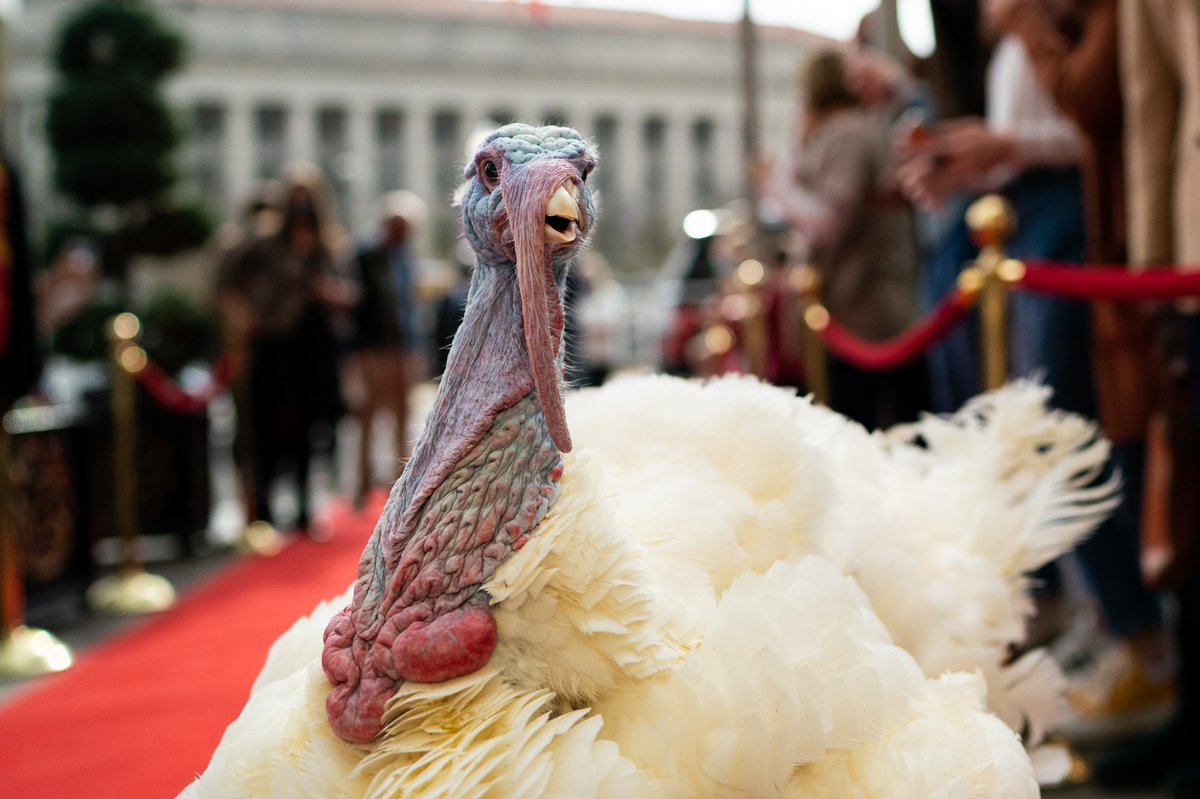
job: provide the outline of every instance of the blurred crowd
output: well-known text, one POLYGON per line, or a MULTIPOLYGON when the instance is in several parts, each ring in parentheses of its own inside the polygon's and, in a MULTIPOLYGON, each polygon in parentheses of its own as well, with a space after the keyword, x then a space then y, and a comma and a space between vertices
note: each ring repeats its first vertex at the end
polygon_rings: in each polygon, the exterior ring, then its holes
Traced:
MULTIPOLYGON (((418 241, 429 216, 425 202, 414 193, 400 189, 376 198, 373 229, 354 241, 336 219, 325 175, 312 163, 294 163, 248 202, 241 219, 220 229, 216 295, 226 341, 245 346, 247 373, 235 390, 240 413, 236 461, 242 466, 248 518, 274 524, 270 490, 283 474, 294 477, 299 515, 295 527, 311 535, 321 535, 320 526, 310 523, 309 466, 315 456, 336 464, 334 449, 340 420, 348 415, 357 421, 359 445, 353 499, 361 508, 372 489, 391 486, 411 452, 410 405, 415 386, 439 376, 467 303, 467 252, 458 263, 436 267, 420 257, 418 241), (387 473, 376 470, 379 421, 385 417, 391 433, 387 473)), ((569 279, 567 333, 571 355, 568 379, 576 386, 602 383, 609 369, 607 339, 613 315, 607 288, 613 283, 602 260, 592 254, 569 279)))
MULTIPOLYGON (((765 157, 754 175, 756 198, 688 216, 685 238, 665 268, 675 292, 657 367, 694 376, 747 371, 781 385, 812 389, 802 339, 804 304, 816 287, 827 312, 861 340, 880 343, 898 336, 954 290, 959 273, 979 252, 964 219, 968 203, 988 192, 1002 195, 1014 209, 1018 225, 1004 247, 1012 257, 1144 269, 1200 260, 1200 5, 1162 0, 987 0, 934 4, 939 47, 931 59, 897 58, 878 47, 880 15, 868 14, 854 42, 808 56, 797 74, 795 133, 789 149, 765 157)), ((1149 786, 1169 774, 1177 796, 1200 797, 1200 582, 1195 545, 1200 511, 1187 483, 1200 461, 1200 320, 1195 303, 1076 303, 1018 292, 1011 296, 1011 373, 1043 379, 1058 407, 1100 419, 1126 490, 1123 505, 1070 559, 1041 571, 1031 644, 1050 643, 1073 672, 1064 731, 1085 743, 1101 736, 1113 746, 1096 762, 1097 779, 1117 787, 1149 786), (1098 621, 1080 645, 1077 578, 1098 621)), ((340 419, 353 416, 361 429, 355 500, 393 481, 409 453, 413 388, 438 374, 466 304, 466 260, 432 274, 418 247, 429 214, 422 198, 403 190, 377 198, 370 233, 354 238, 339 222, 325 177, 315 165, 291 164, 218 232, 214 292, 224 339, 246 352, 246 367, 235 388, 239 425, 236 449, 250 519, 274 523, 270 490, 279 477, 292 475, 298 494, 298 529, 315 535, 307 494, 311 459, 333 454, 340 419), (391 471, 378 474, 371 451, 380 417, 391 419, 391 471)), ((879 370, 827 355, 830 406, 873 430, 958 407, 981 391, 978 320, 972 318, 924 356, 891 370, 879 370)), ((601 384, 621 359, 616 346, 629 305, 599 252, 588 252, 568 285, 568 378, 574 386, 601 384)), ((20 288, 38 296, 34 324, 54 330, 93 298, 99 279, 98 254, 83 240, 64 245, 37 285, 20 288)))
MULTIPOLYGON (((858 338, 877 343, 894 339, 954 291, 960 271, 979 254, 965 218, 967 205, 984 194, 1001 194, 1015 212, 1016 228, 1003 246, 1014 258, 1141 269, 1174 265, 1200 269, 1200 173, 1200 8, 1196 4, 1127 0, 985 0, 980 5, 935 3, 939 49, 934 59, 894 58, 875 46, 879 14, 868 14, 850 46, 815 53, 798 71, 796 133, 789 152, 775 153, 760 166, 757 206, 722 209, 680 267, 685 287, 665 343, 665 366, 688 373, 753 372, 775 382, 806 388, 801 316, 815 285, 829 314, 858 338)), ((1038 613, 1030 630, 1030 644, 1050 643, 1073 674, 1063 731, 1083 745, 1108 745, 1096 762, 1097 780, 1111 788, 1149 787, 1169 779, 1174 796, 1200 797, 1200 582, 1193 478, 1200 458, 1200 320, 1193 300, 1174 303, 1074 302, 1014 291, 1010 296, 1009 355, 1012 375, 1037 377, 1053 389, 1053 404, 1098 420, 1114 445, 1112 463, 1124 479, 1124 501, 1113 517, 1070 557, 1037 574, 1038 613), (1095 611, 1095 628, 1079 636, 1081 610, 1095 611)), ((972 318, 925 355, 895 369, 876 370, 827 354, 827 388, 830 406, 872 429, 910 420, 925 411, 950 412, 981 390, 978 319, 972 318)))

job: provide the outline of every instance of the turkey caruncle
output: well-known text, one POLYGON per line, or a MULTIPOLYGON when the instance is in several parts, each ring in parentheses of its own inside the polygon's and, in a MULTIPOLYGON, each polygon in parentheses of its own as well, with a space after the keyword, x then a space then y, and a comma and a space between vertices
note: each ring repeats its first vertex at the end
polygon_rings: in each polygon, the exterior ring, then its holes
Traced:
POLYGON ((561 392, 562 277, 595 220, 587 177, 596 157, 577 132, 510 124, 487 137, 469 167, 461 198, 464 228, 478 255, 466 318, 421 441, 365 550, 352 596, 319 607, 276 641, 248 702, 187 797, 690 797, 1031 797, 1038 791, 1017 735, 985 709, 985 681, 971 670, 1000 664, 1027 607, 1025 572, 1071 545, 1110 509, 1111 487, 1087 488, 1106 453, 1086 421, 1046 411, 1044 390, 1020 385, 985 396, 952 419, 928 420, 916 430, 924 445, 873 435, 792 393, 745 378, 697 383, 651 375, 565 396, 561 392))

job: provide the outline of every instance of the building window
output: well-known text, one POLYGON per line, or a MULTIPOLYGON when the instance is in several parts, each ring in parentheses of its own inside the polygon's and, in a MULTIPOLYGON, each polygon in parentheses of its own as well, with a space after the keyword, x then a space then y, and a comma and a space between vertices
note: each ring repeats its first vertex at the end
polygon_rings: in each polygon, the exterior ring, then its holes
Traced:
POLYGON ((616 173, 618 159, 614 157, 617 147, 618 121, 615 116, 606 114, 597 117, 593 124, 593 139, 600 156, 600 165, 590 179, 601 196, 611 198, 616 186, 616 173))
POLYGON ((287 156, 288 111, 281 106, 260 106, 254 110, 254 142, 258 151, 257 157, 254 161, 254 172, 259 180, 271 180, 279 177, 287 156))
POLYGON ((462 118, 459 112, 451 110, 444 110, 434 113, 432 120, 432 141, 435 158, 436 175, 435 182, 439 193, 449 194, 457 186, 460 177, 459 172, 464 160, 462 136, 462 118))
POLYGON ((316 140, 317 162, 329 183, 338 214, 344 216, 351 210, 350 201, 350 186, 351 172, 350 155, 348 149, 348 117, 345 109, 337 107, 320 107, 316 113, 316 140))
POLYGON ((404 114, 396 109, 382 109, 375 114, 376 180, 376 191, 380 194, 402 188, 406 179, 403 156, 404 146, 404 114))
POLYGON ((692 187, 695 203, 701 206, 712 206, 716 201, 716 185, 714 168, 715 160, 714 144, 715 140, 715 124, 711 119, 704 118, 695 120, 692 127, 692 145, 694 170, 692 187))
POLYGON ((652 117, 643 121, 642 143, 645 160, 644 181, 643 185, 646 199, 651 209, 662 209, 665 198, 666 178, 666 123, 662 118, 652 117))
POLYGON ((285 108, 279 105, 263 105, 256 108, 254 114, 254 121, 256 152, 255 173, 257 178, 261 180, 273 179, 278 177, 284 165, 286 156, 287 112, 285 108))
POLYGON ((618 162, 617 153, 618 119, 612 114, 601 114, 594 119, 591 139, 598 151, 598 167, 588 179, 598 196, 601 207, 614 209, 613 218, 602 215, 593 235, 597 249, 609 258, 622 258, 626 252, 625 243, 621 234, 624 228, 623 221, 615 213, 619 207, 617 175, 618 162))
POLYGON ((446 209, 449 199, 460 181, 465 160, 462 115, 456 110, 444 109, 434 112, 431 123, 431 133, 434 158, 434 184, 436 196, 431 205, 437 209, 433 224, 433 244, 439 254, 446 255, 452 252, 458 231, 456 217, 446 209))
POLYGON ((201 198, 211 209, 224 209, 225 189, 223 174, 226 110, 222 105, 212 102, 200 102, 192 108, 192 140, 195 159, 194 164, 196 187, 201 198))

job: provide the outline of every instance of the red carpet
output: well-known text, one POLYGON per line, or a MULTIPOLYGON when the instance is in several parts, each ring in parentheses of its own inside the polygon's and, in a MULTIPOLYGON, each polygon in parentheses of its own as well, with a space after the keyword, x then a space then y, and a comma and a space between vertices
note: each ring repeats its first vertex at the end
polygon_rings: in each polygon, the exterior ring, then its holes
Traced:
POLYGON ((43 799, 169 799, 183 789, 206 765, 226 726, 238 715, 273 640, 320 601, 343 591, 354 577, 357 561, 378 515, 377 507, 360 516, 343 507, 331 513, 333 538, 322 545, 298 539, 276 557, 241 560, 185 596, 175 607, 85 654, 71 671, 51 676, 0 710, 0 797, 43 799))

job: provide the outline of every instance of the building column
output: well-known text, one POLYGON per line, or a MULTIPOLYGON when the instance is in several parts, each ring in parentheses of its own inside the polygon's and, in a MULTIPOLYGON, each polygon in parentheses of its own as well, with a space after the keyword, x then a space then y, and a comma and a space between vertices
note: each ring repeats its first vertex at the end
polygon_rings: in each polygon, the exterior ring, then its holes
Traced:
POLYGON ((226 125, 224 141, 222 147, 222 159, 224 166, 223 182, 226 194, 224 201, 230 217, 236 217, 240 214, 249 195, 256 182, 254 160, 256 145, 253 128, 253 107, 249 98, 242 96, 233 96, 226 101, 226 125))
MULTIPOLYGON (((403 158, 407 172, 407 188, 417 194, 430 208, 432 214, 434 211, 434 205, 441 199, 437 197, 434 169, 435 155, 432 143, 432 116, 429 104, 423 101, 410 101, 399 106, 403 113, 403 126, 402 143, 404 150, 403 158)), ((425 237, 429 237, 429 229, 422 231, 425 237)))
POLYGON ((350 207, 345 210, 347 226, 352 230, 356 230, 370 223, 370 207, 376 190, 375 149, 373 136, 375 107, 367 98, 357 98, 348 106, 348 130, 347 141, 351 162, 351 171, 350 207))

